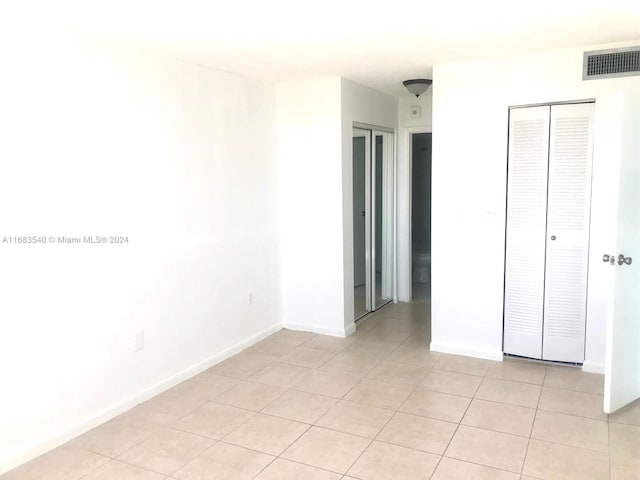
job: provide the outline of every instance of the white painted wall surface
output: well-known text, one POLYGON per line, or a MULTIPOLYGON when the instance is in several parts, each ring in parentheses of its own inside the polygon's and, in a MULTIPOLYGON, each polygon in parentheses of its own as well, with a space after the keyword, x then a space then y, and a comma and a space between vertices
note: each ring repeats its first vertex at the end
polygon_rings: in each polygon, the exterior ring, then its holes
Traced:
POLYGON ((432 293, 432 350, 499 359, 502 351, 502 319, 508 106, 515 105, 596 98, 596 122, 594 151, 589 286, 587 321, 585 370, 603 372, 608 301, 608 288, 612 272, 600 257, 615 247, 613 233, 615 205, 610 186, 618 181, 613 168, 616 132, 611 131, 615 116, 615 100, 617 92, 637 81, 637 77, 581 81, 582 51, 612 47, 607 45, 508 59, 435 66, 434 71, 433 98, 433 136, 432 293))
POLYGON ((397 226, 398 230, 398 301, 410 301, 412 292, 411 274, 412 270, 411 255, 411 176, 410 141, 412 132, 424 132, 431 131, 432 119, 432 97, 430 88, 427 92, 419 97, 403 97, 399 99, 398 112, 397 174, 398 220, 397 226), (421 117, 416 119, 411 118, 410 114, 412 105, 417 105, 421 107, 421 117))
MULTIPOLYGON (((58 38, 47 32, 0 32, 3 65, 0 86, 0 243, 5 236, 129 236, 128 245, 0 244, 0 315, 2 330, 0 337, 0 473, 102 422, 203 369, 281 326, 280 249, 276 215, 277 183, 275 104, 275 86, 189 64, 105 46, 86 38, 58 38), (134 330, 144 328, 146 348, 136 354, 131 348, 134 330), (248 292, 253 291, 253 305, 248 304, 248 292)), ((335 189, 322 197, 334 199, 333 222, 340 227, 339 162, 335 160, 335 189)), ((339 158, 339 118, 335 115, 335 158, 339 158)))
POLYGON ((343 313, 342 184, 340 77, 323 77, 300 81, 277 84, 277 126, 279 169, 279 206, 282 258, 283 319, 285 327, 338 336, 345 336, 343 313))
POLYGON ((396 129, 397 123, 398 99, 347 79, 341 78, 341 87, 342 175, 342 249, 344 253, 343 262, 340 268, 343 276, 343 322, 345 330, 349 333, 355 331, 354 316, 354 287, 353 264, 353 189, 352 130, 354 122, 396 129))

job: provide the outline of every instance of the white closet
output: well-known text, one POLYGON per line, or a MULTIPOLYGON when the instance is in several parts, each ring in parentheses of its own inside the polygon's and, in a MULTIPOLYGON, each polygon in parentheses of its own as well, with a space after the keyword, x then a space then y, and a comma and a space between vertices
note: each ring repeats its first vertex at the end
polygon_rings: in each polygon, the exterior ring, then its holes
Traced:
POLYGON ((594 103, 583 103, 517 108, 510 109, 509 130, 504 325, 504 353, 539 359, 567 362, 582 363, 584 359, 587 285, 594 103))

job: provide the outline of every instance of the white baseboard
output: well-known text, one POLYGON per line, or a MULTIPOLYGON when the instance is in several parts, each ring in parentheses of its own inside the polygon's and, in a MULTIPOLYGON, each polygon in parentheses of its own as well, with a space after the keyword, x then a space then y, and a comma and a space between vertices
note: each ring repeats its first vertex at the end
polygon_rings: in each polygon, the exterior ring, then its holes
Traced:
POLYGON ((585 372, 603 374, 605 373, 605 367, 604 363, 593 362, 589 361, 584 361, 582 368, 582 370, 585 372))
POLYGON ((503 361, 503 352, 499 349, 478 348, 473 346, 467 345, 438 342, 432 342, 430 344, 430 350, 432 351, 453 354, 498 361, 503 361))
POLYGON ((291 323, 285 322, 283 326, 285 328, 291 330, 310 332, 325 335, 339 337, 344 338, 349 335, 355 331, 355 323, 345 329, 335 328, 327 328, 323 326, 317 325, 300 324, 296 323, 291 323))
POLYGON ((16 454, 11 454, 6 458, 0 458, 0 474, 10 470, 46 452, 55 448, 80 435, 108 421, 141 403, 206 370, 276 332, 283 328, 282 324, 278 323, 230 347, 170 376, 163 380, 140 391, 93 414, 78 421, 71 425, 35 442, 29 447, 16 454))

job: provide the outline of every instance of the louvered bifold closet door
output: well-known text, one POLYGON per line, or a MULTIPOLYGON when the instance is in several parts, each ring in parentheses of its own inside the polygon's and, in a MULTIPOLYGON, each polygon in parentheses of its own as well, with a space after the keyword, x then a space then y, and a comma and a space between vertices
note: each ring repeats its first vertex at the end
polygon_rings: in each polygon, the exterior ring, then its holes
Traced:
POLYGON ((545 247, 549 133, 549 106, 526 108, 515 108, 510 110, 509 135, 507 201, 507 224, 505 270, 504 341, 504 353, 541 359, 544 292, 545 247))
POLYGON ((543 359, 559 361, 582 363, 584 359, 589 237, 594 116, 594 103, 569 105, 556 105, 551 107, 548 208, 547 221, 547 246, 543 343, 543 359))

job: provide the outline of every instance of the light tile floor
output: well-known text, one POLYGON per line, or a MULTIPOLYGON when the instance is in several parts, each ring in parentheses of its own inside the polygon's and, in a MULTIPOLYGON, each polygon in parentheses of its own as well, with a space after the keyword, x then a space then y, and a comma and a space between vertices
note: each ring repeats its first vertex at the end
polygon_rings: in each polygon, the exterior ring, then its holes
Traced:
POLYGON ((361 323, 353 336, 343 339, 284 330, 61 447, 1 476, 1 480, 216 480, 333 480, 346 479, 376 480, 431 479, 435 480, 640 479, 640 406, 638 402, 609 418, 602 413, 603 378, 599 375, 582 373, 579 369, 512 360, 497 362, 429 352, 429 304, 392 304, 361 323))

